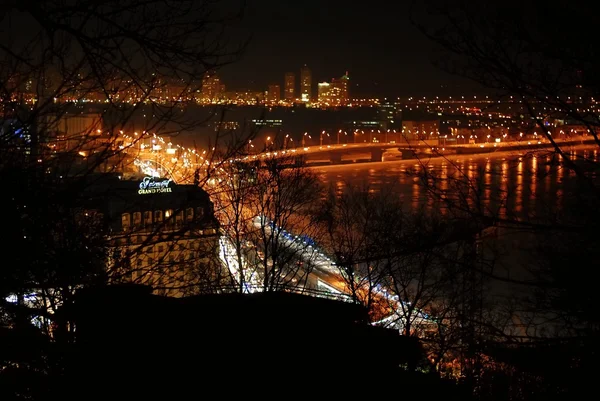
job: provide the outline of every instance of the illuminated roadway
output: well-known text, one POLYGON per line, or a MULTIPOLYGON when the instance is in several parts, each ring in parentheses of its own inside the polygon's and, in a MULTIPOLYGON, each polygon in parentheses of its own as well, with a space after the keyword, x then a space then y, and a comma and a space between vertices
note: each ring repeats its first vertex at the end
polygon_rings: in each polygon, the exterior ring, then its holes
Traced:
MULTIPOLYGON (((317 288, 325 293, 330 293, 331 297, 346 301, 351 301, 351 297, 347 293, 345 282, 334 262, 323 252, 314 245, 309 244, 299 236, 295 236, 288 232, 282 229, 277 229, 277 236, 282 245, 295 252, 302 260, 306 269, 301 275, 307 275, 311 276, 317 280, 317 288)), ((224 265, 239 282, 240 272, 239 264, 236 255, 234 244, 223 234, 220 241, 220 257, 224 265)), ((250 292, 258 292, 262 291, 262 281, 255 269, 249 269, 247 264, 243 270, 252 274, 245 278, 245 291, 250 292)), ((261 217, 256 217, 253 221, 254 228, 262 228, 261 217)), ((243 254, 242 259, 243 264, 247 263, 247 256, 243 254)), ((272 230, 268 224, 265 228, 269 234, 272 230)), ((303 292, 304 288, 299 288, 299 292, 303 292)))

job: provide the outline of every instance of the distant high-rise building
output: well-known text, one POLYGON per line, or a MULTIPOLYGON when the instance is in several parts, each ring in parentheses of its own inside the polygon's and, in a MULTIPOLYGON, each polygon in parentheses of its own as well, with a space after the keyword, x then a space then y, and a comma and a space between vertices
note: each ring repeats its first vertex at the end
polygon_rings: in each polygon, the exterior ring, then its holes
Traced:
POLYGON ((278 103, 280 100, 280 85, 274 84, 268 86, 267 99, 268 102, 273 103, 278 103))
POLYGON ((345 75, 344 75, 336 81, 339 86, 341 92, 340 96, 341 104, 346 105, 349 101, 349 75, 347 71, 346 71, 345 75))
POLYGON ((310 102, 312 99, 312 72, 306 65, 301 68, 300 76, 300 80, 301 100, 304 102, 310 102))
POLYGON ((285 79, 284 83, 285 83, 284 89, 285 93, 284 97, 286 101, 292 102, 295 98, 295 82, 296 76, 293 72, 289 72, 285 74, 285 79))
POLYGON ((402 114, 401 103, 395 101, 383 100, 378 106, 378 120, 380 121, 383 128, 388 129, 402 128, 402 114))
POLYGON ((349 84, 349 77, 347 72, 345 75, 340 78, 333 78, 330 83, 327 82, 319 83, 318 90, 318 102, 329 106, 343 106, 349 104, 349 92, 348 88, 349 84))
POLYGON ((206 102, 212 102, 218 100, 221 96, 225 89, 225 86, 221 82, 215 71, 210 71, 205 74, 202 84, 202 91, 201 89, 202 96, 202 100, 206 102))
POLYGON ((328 103, 330 94, 330 83, 326 82, 320 82, 322 83, 318 83, 318 102, 321 103, 328 103))

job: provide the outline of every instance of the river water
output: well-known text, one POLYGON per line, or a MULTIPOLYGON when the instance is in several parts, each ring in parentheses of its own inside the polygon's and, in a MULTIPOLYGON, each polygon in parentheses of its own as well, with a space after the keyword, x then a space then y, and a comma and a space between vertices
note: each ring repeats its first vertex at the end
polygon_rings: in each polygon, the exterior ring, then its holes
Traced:
MULTIPOLYGON (((327 187, 333 186, 338 193, 348 186, 357 186, 373 192, 392 191, 398 195, 407 211, 420 209, 437 210, 444 214, 444 203, 428 191, 421 176, 425 170, 435 178, 435 186, 447 196, 453 196, 456 181, 469 182, 470 200, 479 199, 478 204, 483 206, 489 213, 503 217, 509 216, 519 218, 543 218, 550 214, 563 213, 570 199, 576 196, 579 190, 578 181, 573 171, 563 168, 561 157, 547 150, 534 153, 507 152, 477 155, 460 155, 414 160, 400 160, 389 157, 378 163, 364 163, 314 167, 313 170, 327 187)), ((596 147, 580 147, 567 149, 570 157, 593 162, 600 162, 600 150, 596 147)))
MULTIPOLYGON (((373 192, 390 191, 398 196, 407 212, 422 210, 443 215, 449 212, 444 203, 430 193, 420 176, 424 170, 437 177, 437 188, 452 196, 454 182, 470 182, 479 189, 480 203, 486 208, 486 214, 512 221, 548 222, 554 219, 582 222, 581 218, 588 218, 591 214, 582 211, 581 203, 577 203, 583 190, 581 180, 570 170, 563 167, 562 158, 548 150, 535 153, 508 152, 483 155, 459 155, 417 160, 402 160, 394 159, 378 163, 366 163, 311 168, 328 188, 332 186, 339 194, 348 186, 357 186, 373 192)), ((537 263, 534 259, 547 239, 546 232, 509 228, 505 225, 490 241, 490 265, 494 266, 494 274, 499 277, 521 280, 531 280, 530 267, 537 263)), ((532 288, 516 285, 509 285, 499 281, 492 284, 493 289, 489 296, 511 299, 530 292, 532 288)), ((600 150, 596 147, 580 147, 568 149, 567 155, 580 161, 600 162, 600 150)), ((468 197, 469 203, 474 203, 473 191, 468 197)))

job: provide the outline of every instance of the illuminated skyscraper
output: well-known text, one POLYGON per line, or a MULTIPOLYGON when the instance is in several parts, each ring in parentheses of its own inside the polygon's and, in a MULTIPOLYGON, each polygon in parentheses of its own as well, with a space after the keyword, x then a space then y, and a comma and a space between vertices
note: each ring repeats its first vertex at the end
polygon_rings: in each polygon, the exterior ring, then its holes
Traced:
POLYGON ((301 100, 304 102, 310 102, 312 99, 312 73, 310 69, 306 65, 301 68, 300 76, 300 80, 301 100))
POLYGON ((326 82, 320 82, 322 83, 318 83, 318 102, 324 104, 325 104, 329 103, 330 91, 330 83, 326 82))
POLYGON ((348 88, 349 84, 349 77, 347 72, 345 75, 340 78, 333 78, 330 83, 326 82, 320 83, 318 85, 318 99, 319 103, 329 106, 346 106, 349 102, 349 92, 348 88))
POLYGON ((267 99, 268 102, 273 103, 278 103, 280 100, 280 85, 274 84, 268 86, 267 99))
POLYGON ((202 100, 206 102, 213 102, 218 100, 222 95, 225 89, 219 78, 215 72, 210 71, 205 74, 202 84, 202 91, 201 89, 202 96, 202 100))
POLYGON ((290 102, 294 101, 295 97, 295 81, 296 77, 294 73, 293 72, 289 72, 285 74, 285 85, 284 87, 285 93, 284 97, 286 101, 290 102))
POLYGON ((345 74, 345 75, 338 79, 334 79, 339 87, 340 89, 340 102, 342 105, 346 105, 349 101, 349 76, 347 70, 345 74))

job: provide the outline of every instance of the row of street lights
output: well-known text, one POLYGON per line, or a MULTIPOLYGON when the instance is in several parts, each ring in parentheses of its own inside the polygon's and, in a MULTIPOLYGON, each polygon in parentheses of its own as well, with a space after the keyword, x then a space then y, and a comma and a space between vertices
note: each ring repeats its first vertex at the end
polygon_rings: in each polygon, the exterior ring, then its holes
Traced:
MULTIPOLYGON (((363 130, 355 130, 350 136, 347 132, 341 129, 336 132, 336 145, 348 144, 348 137, 353 136, 354 140, 353 143, 359 143, 357 140, 360 135, 368 135, 368 142, 365 139, 365 143, 370 143, 379 142, 378 139, 383 135, 384 143, 390 143, 390 134, 395 141, 401 140, 397 135, 404 135, 404 129, 401 133, 393 129, 388 129, 382 132, 381 130, 371 130, 366 132, 363 130), (343 137, 347 138, 342 142, 343 137)), ((458 133, 458 128, 450 128, 450 138, 455 138, 457 144, 466 144, 468 139, 469 142, 477 143, 480 138, 477 134, 466 135, 458 133)), ((447 135, 442 136, 437 132, 428 132, 417 130, 414 133, 409 130, 410 136, 420 137, 422 139, 439 139, 445 143, 449 136, 447 135)), ((500 139, 494 137, 489 133, 480 135, 481 139, 487 142, 493 141, 497 142, 501 140, 506 141, 509 134, 504 133, 500 139)), ((330 143, 331 134, 325 130, 319 132, 319 146, 323 146, 325 138, 330 138, 326 141, 330 143)), ((306 147, 309 142, 312 142, 313 138, 307 131, 301 137, 301 146, 306 147)), ((283 141, 282 150, 286 150, 294 140, 289 134, 286 134, 283 141)), ((267 136, 265 143, 265 149, 272 149, 274 142, 271 136, 267 136)), ((255 147, 250 139, 248 146, 248 151, 255 147)), ((523 137, 522 131, 517 139, 522 141, 523 137)), ((538 134, 534 132, 533 135, 534 139, 538 139, 538 134)))
MULTIPOLYGON (((384 135, 384 143, 389 143, 389 134, 398 135, 398 131, 388 129, 382 133, 381 130, 366 132, 363 130, 355 130, 353 134, 354 139, 354 143, 358 143, 356 138, 360 135, 369 135, 368 143, 373 143, 377 136, 384 135)), ((336 133, 336 144, 339 145, 349 143, 347 137, 353 135, 349 135, 348 132, 340 129, 336 133), (343 143, 342 138, 346 137, 343 143)), ((313 140, 313 136, 306 131, 301 137, 301 146, 304 147, 313 140)), ((323 146, 325 138, 331 138, 331 134, 324 130, 319 133, 319 145, 323 146)), ((285 150, 290 146, 290 142, 294 142, 294 139, 288 134, 286 134, 283 141, 282 149, 285 150)), ((265 140, 265 149, 271 149, 274 144, 273 138, 271 136, 267 136, 265 140)), ((248 151, 251 151, 254 147, 252 140, 248 140, 248 151)))

